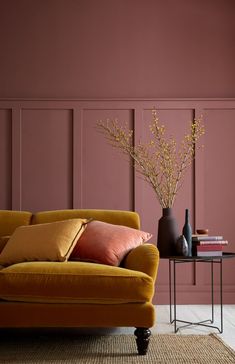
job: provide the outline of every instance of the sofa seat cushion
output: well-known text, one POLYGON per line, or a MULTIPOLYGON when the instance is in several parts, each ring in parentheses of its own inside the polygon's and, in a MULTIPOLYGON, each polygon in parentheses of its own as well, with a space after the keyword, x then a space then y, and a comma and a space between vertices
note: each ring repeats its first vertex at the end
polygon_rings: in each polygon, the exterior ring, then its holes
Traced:
POLYGON ((151 300, 154 290, 152 278, 144 273, 119 267, 109 266, 99 264, 84 262, 28 262, 15 264, 0 270, 0 299, 11 301, 38 302, 85 303, 98 303, 102 304, 111 303, 146 302, 151 300))

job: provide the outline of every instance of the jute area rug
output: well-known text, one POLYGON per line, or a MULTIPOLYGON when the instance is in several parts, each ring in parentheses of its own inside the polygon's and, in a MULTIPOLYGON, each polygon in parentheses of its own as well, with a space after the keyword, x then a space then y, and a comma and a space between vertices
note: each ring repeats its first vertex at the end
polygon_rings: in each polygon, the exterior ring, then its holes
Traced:
POLYGON ((99 336, 95 335, 60 335, 56 334, 24 335, 11 335, 8 333, 6 337, 1 333, 0 340, 0 363, 24 363, 28 364, 35 363, 66 363, 93 364, 114 364, 144 363, 153 364, 157 363, 162 364, 189 364, 193 363, 214 364, 235 363, 235 352, 221 341, 218 336, 214 334, 206 335, 176 335, 162 334, 152 335, 147 356, 137 356, 136 345, 134 335, 105 335, 99 336))

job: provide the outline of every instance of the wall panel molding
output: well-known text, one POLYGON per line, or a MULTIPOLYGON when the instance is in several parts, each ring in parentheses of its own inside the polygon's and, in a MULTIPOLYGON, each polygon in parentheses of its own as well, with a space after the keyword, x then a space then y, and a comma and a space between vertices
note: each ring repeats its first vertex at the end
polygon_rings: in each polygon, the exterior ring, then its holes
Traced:
POLYGON ((0 194, 1 208, 6 209, 12 209, 12 109, 8 107, 4 108, 4 107, 0 109, 0 188, 0 194))
MULTIPOLYGON (((1 179, 5 181, 2 186, 3 190, 0 196, 0 208, 6 208, 20 210, 26 207, 37 211, 37 200, 39 211, 44 205, 46 209, 63 208, 107 208, 136 210, 141 216, 142 228, 151 231, 154 236, 151 242, 156 243, 157 224, 162 211, 153 192, 139 176, 133 168, 131 163, 109 146, 94 130, 96 120, 107 117, 116 118, 128 122, 129 126, 134 128, 135 143, 142 138, 148 128, 152 108, 156 108, 162 116, 162 121, 169 120, 176 133, 183 129, 192 116, 198 117, 203 114, 206 130, 210 133, 205 136, 205 151, 197 153, 195 162, 175 205, 176 215, 181 229, 185 207, 191 208, 192 224, 197 227, 208 223, 229 238, 229 250, 235 251, 235 245, 233 229, 223 218, 227 205, 234 201, 234 194, 232 186, 234 174, 226 171, 233 165, 234 155, 233 148, 230 156, 226 151, 226 164, 214 159, 212 148, 218 148, 220 135, 229 139, 232 146, 235 133, 235 99, 160 99, 156 98, 146 99, 125 99, 0 99, 0 110, 8 110, 7 118, 0 113, 0 126, 10 124, 11 135, 7 137, 4 131, 0 136, 0 145, 6 144, 8 152, 1 162, 1 179), (220 201, 220 213, 216 214, 216 205, 213 197, 216 193, 211 187, 216 170, 230 177, 225 180, 221 179, 224 190, 228 189, 231 193, 230 200, 224 192, 224 199, 220 201), (34 190, 30 173, 34 157, 25 159, 25 152, 34 151, 40 161, 39 148, 45 148, 44 163, 42 175, 36 170, 39 180, 34 190), (41 132, 48 134, 44 141, 38 140, 36 135, 41 132), (39 189, 40 184, 51 189, 51 193, 39 189), (207 217, 210 212, 210 203, 213 208, 213 220, 207 217), (45 115, 47 125, 43 124, 40 115, 45 115), (30 193, 34 202, 30 205, 30 193), (37 150, 33 151, 33 140, 37 150), (53 163, 52 170, 49 163, 53 163), (22 125, 24 130, 22 135, 22 125)), ((208 288, 208 274, 206 269, 197 269, 198 277, 195 283, 193 269, 185 267, 179 275, 179 289, 183 299, 189 298, 186 293, 190 291, 190 302, 207 302, 209 297, 208 288)), ((233 264, 224 262, 224 298, 226 303, 235 303, 235 282, 231 270, 235 273, 233 264)), ((166 303, 168 295, 168 265, 161 260, 155 302, 166 303)), ((220 155, 227 149, 220 146, 220 155)), ((222 139, 222 144, 226 145, 226 141, 222 139)))
POLYGON ((13 107, 12 110, 12 209, 21 210, 21 185, 22 187, 21 180, 21 164, 22 160, 21 155, 21 107, 13 107))

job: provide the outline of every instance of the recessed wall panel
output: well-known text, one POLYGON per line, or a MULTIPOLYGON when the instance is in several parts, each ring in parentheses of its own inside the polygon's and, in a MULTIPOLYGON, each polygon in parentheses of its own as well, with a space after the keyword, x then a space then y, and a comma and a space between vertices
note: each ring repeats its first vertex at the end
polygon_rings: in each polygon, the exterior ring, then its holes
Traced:
MULTIPOLYGON (((157 242, 158 221, 162 215, 162 207, 153 188, 137 174, 136 185, 136 207, 141 216, 142 225, 145 229, 153 234, 152 242, 156 244, 157 242)), ((156 106, 157 110, 157 115, 159 119, 159 125, 165 125, 165 133, 164 137, 167 139, 173 138, 176 142, 178 150, 185 134, 191 133, 191 122, 193 119, 193 110, 188 109, 161 109, 156 106)), ((194 196, 193 173, 192 165, 191 165, 181 180, 182 184, 178 192, 173 205, 173 212, 178 224, 179 234, 181 234, 185 216, 185 209, 188 208, 190 212, 190 221, 193 228, 194 213, 193 196, 194 196)), ((147 143, 151 140, 156 144, 156 141, 150 131, 150 125, 152 122, 152 110, 148 109, 143 109, 142 118, 136 125, 136 142, 140 140, 147 143)), ((190 284, 193 280, 193 273, 191 267, 185 265, 178 268, 178 282, 184 285, 190 284)), ((159 285, 168 285, 168 260, 161 260, 158 276, 159 285)))
POLYGON ((121 151, 111 146, 107 139, 100 133, 96 127, 97 121, 115 118, 122 124, 126 122, 129 128, 133 128, 133 114, 132 110, 84 110, 82 122, 82 185, 82 208, 89 208, 112 209, 129 210, 133 210, 134 206, 133 195, 133 170, 131 162, 128 156, 123 155, 121 151))
POLYGON ((73 157, 72 117, 72 110, 34 109, 22 110, 21 133, 21 191, 22 209, 34 211, 72 208, 72 195, 73 179, 72 175, 73 157))
MULTIPOLYGON (((172 110, 157 110, 157 114, 159 118, 159 123, 165 125, 166 132, 164 137, 169 138, 173 137, 175 140, 178 148, 185 134, 190 133, 190 122, 193 118, 193 110, 172 110)), ((137 177, 139 187, 139 191, 136 197, 138 202, 138 206, 141 211, 143 221, 146 221, 145 226, 152 230, 156 237, 156 228, 157 224, 156 220, 162 216, 162 209, 156 193, 150 185, 141 178, 137 177), (147 217, 146 211, 151 214, 152 218, 147 217)), ((184 222, 184 217, 185 209, 188 208, 191 214, 191 223, 193 224, 194 217, 193 206, 193 176, 192 165, 191 165, 182 179, 182 185, 179 189, 173 205, 174 214, 178 221, 180 230, 181 230, 184 222)), ((151 140, 155 141, 150 131, 149 125, 152 123, 152 117, 151 110, 144 110, 143 113, 142 120, 136 126, 136 141, 140 140, 147 143, 151 140)))
MULTIPOLYGON (((215 235, 221 235, 230 243, 224 249, 224 251, 235 251, 234 228, 234 217, 235 195, 234 191, 235 181, 234 156, 235 118, 235 110, 230 109, 217 109, 215 110, 209 109, 204 110, 206 131, 205 138, 205 144, 203 153, 200 162, 197 166, 197 174, 202 174, 201 184, 198 188, 197 192, 198 210, 198 225, 209 229, 210 234, 215 235)), ((235 285, 234 264, 234 260, 226 260, 223 265, 223 278, 224 286, 229 285, 235 285)), ((204 284, 210 284, 209 276, 204 268, 201 279, 204 284)))

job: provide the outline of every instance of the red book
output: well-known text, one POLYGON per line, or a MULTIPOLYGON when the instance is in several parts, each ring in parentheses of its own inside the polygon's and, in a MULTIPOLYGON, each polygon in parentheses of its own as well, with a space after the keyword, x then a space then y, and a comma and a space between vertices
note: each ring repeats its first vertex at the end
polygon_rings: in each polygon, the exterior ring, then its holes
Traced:
POLYGON ((197 245, 196 250, 197 248, 197 252, 202 251, 208 251, 206 252, 213 251, 221 251, 223 250, 223 246, 218 244, 206 244, 204 245, 197 245))

